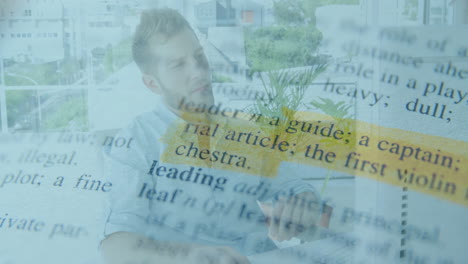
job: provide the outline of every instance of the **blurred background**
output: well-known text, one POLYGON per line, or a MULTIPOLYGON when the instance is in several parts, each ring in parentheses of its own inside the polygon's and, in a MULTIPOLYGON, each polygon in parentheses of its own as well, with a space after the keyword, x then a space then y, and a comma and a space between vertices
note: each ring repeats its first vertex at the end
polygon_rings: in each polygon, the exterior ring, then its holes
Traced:
POLYGON ((142 10, 149 8, 168 7, 176 9, 188 19, 202 39, 213 70, 213 83, 250 83, 253 87, 258 79, 257 73, 271 70, 309 66, 325 61, 333 55, 327 49, 316 17, 319 12, 325 19, 344 15, 359 18, 366 25, 421 26, 463 24, 467 23, 468 1, 432 0, 403 0, 385 1, 353 0, 244 0, 236 1, 226 0, 198 1, 178 0, 135 0, 131 1, 115 0, 78 1, 66 0, 0 0, 0 124, 2 132, 89 131, 120 126, 108 117, 111 112, 128 121, 134 114, 116 109, 128 103, 128 92, 142 94, 133 105, 136 112, 150 105, 141 86, 138 72, 132 60, 130 49, 132 32, 137 24, 142 10), (110 104, 108 94, 112 92, 114 104, 110 104))

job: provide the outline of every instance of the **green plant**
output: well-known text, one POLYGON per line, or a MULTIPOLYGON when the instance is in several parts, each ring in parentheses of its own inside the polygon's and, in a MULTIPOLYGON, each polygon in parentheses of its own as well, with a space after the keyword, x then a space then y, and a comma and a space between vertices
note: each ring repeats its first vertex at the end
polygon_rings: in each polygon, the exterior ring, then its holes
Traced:
POLYGON ((264 90, 270 100, 269 103, 259 99, 256 102, 251 108, 251 112, 261 114, 265 117, 270 118, 279 118, 280 124, 272 133, 280 132, 287 123, 294 118, 295 113, 298 111, 299 107, 302 103, 306 90, 316 77, 326 69, 326 64, 322 64, 315 67, 308 68, 304 71, 297 70, 295 71, 287 69, 287 70, 270 71, 266 73, 266 79, 262 74, 260 76, 264 90))
POLYGON ((245 44, 247 60, 250 67, 250 72, 260 72, 273 71, 288 68, 309 66, 319 64, 322 58, 316 55, 316 51, 322 38, 321 32, 316 28, 312 26, 294 26, 280 25, 276 26, 266 27, 254 30, 249 28, 245 28, 245 44))
POLYGON ((9 86, 36 85, 48 85, 67 84, 71 84, 78 80, 80 76, 79 74, 82 67, 82 62, 73 58, 68 58, 63 60, 38 64, 34 64, 23 62, 10 62, 8 66, 5 69, 5 84, 9 86))
POLYGON ((419 0, 406 0, 404 6, 404 11, 403 9, 402 15, 407 17, 409 20, 416 21, 417 19, 418 1, 419 0))
POLYGON ((351 118, 349 111, 352 106, 342 101, 336 103, 332 100, 327 98, 323 98, 319 97, 321 101, 313 100, 310 103, 312 106, 323 111, 323 113, 324 113, 335 118, 336 119, 340 119, 351 118))
MULTIPOLYGON (((355 124, 353 120, 353 115, 349 113, 352 106, 343 101, 337 102, 327 98, 323 98, 319 97, 319 100, 312 100, 309 104, 312 108, 308 106, 309 109, 313 109, 313 108, 321 110, 325 114, 331 116, 334 120, 337 128, 343 131, 348 132, 354 131, 355 124)), ((344 141, 338 141, 333 138, 324 138, 320 140, 326 146, 332 146, 340 143, 344 141)), ((330 170, 328 170, 321 191, 321 196, 324 193, 330 178, 330 170)), ((349 146, 354 146, 355 142, 355 138, 351 138, 346 144, 349 146)))
POLYGON ((218 74, 213 74, 212 81, 215 83, 232 83, 234 82, 233 79, 228 76, 226 76, 218 74))
POLYGON ((53 85, 58 83, 57 64, 56 62, 51 62, 40 64, 35 64, 15 62, 12 65, 5 69, 5 84, 9 86, 24 85, 53 85))
POLYGON ((7 115, 8 125, 12 126, 17 123, 25 116, 30 112, 37 108, 37 90, 17 90, 15 91, 6 91, 6 104, 8 116, 7 115))
POLYGON ((358 0, 278 0, 274 2, 273 9, 276 21, 281 24, 296 25, 310 24, 315 25, 316 21, 316 9, 322 6, 333 5, 359 5, 360 1, 358 0))
MULTIPOLYGON (((294 141, 299 143, 305 135, 303 134, 288 134, 284 132, 287 127, 289 122, 295 118, 295 115, 302 103, 306 90, 317 76, 326 69, 326 64, 316 66, 305 70, 290 70, 270 71, 261 76, 262 85, 269 101, 268 102, 259 99, 248 109, 253 113, 257 115, 261 114, 262 118, 258 120, 257 124, 264 133, 272 137, 278 135, 285 137, 284 139, 290 142, 294 141), (270 121, 277 119, 276 124, 272 125, 270 121)), ((294 144, 299 146, 302 144, 294 144)))
POLYGON ((61 131, 70 130, 83 131, 87 131, 88 127, 88 112, 87 105, 83 102, 82 98, 73 98, 63 102, 43 121, 43 125, 41 126, 41 130, 46 131, 61 131))
POLYGON ((131 38, 126 38, 121 41, 113 46, 109 44, 105 48, 101 47, 95 48, 93 56, 101 65, 102 63, 103 71, 96 77, 98 82, 102 81, 132 62, 133 58, 131 52, 131 46, 132 42, 131 38))

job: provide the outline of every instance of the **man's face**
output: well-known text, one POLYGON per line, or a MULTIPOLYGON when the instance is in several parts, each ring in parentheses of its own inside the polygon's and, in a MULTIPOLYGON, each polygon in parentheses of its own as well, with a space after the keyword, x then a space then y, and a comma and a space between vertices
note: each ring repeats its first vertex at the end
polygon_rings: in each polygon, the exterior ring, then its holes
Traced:
POLYGON ((192 31, 185 29, 170 38, 164 44, 156 43, 152 45, 152 53, 157 57, 156 67, 151 75, 157 80, 158 91, 163 97, 165 102, 169 107, 177 109, 182 98, 185 98, 185 102, 204 103, 212 106, 214 102, 211 85, 210 74, 208 62, 202 47, 192 31))

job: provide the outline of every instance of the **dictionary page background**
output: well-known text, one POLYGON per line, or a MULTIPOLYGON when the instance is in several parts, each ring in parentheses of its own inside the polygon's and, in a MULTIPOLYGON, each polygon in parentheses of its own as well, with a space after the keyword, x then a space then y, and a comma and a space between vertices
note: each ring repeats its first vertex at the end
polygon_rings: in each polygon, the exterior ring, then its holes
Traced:
MULTIPOLYGON (((338 111, 323 106, 324 99, 336 104, 342 102, 351 125, 347 150, 335 150, 334 142, 315 138, 303 144, 311 147, 309 153, 294 147, 295 154, 279 162, 275 180, 296 176, 319 192, 321 202, 333 210, 328 222, 316 230, 284 242, 270 241, 279 248, 261 253, 248 253, 251 263, 465 263, 468 259, 466 249, 468 212, 467 150, 468 60, 468 1, 403 0, 393 1, 340 0, 320 1, 263 0, 241 1, 133 1, 0 0, 0 165, 0 263, 103 263, 101 242, 105 237, 105 228, 113 202, 137 199, 119 192, 125 184, 110 175, 104 164, 106 149, 132 150, 136 145, 135 135, 118 134, 143 113, 153 110, 162 101, 142 83, 142 75, 131 54, 132 37, 143 10, 168 7, 177 10, 191 25, 209 61, 215 105, 252 114, 259 103, 273 105, 278 103, 263 89, 270 71, 302 72, 323 64, 327 66, 307 86, 296 111, 303 113, 305 120, 318 121, 338 111), (310 157, 316 145, 325 152, 334 151, 338 158, 330 163, 310 157)), ((235 204, 226 217, 239 225, 220 225, 219 230, 228 232, 242 229, 241 196, 229 195, 209 200, 235 204)), ((248 165, 270 167, 274 154, 266 154, 239 143, 236 154, 247 157, 248 165), (266 161, 258 162, 255 158, 263 155, 266 161)), ((183 219, 197 227, 213 216, 200 209, 186 214, 174 214, 175 220, 183 219)), ((271 179, 258 175, 250 175, 227 165, 212 175, 244 179, 271 179)), ((263 222, 257 236, 267 237, 268 231, 263 222)), ((184 165, 206 168, 188 158, 184 165)), ((233 182, 230 178, 225 190, 234 190, 233 182)), ((285 103, 275 110, 281 114, 282 106, 291 108, 291 104, 285 103)), ((181 184, 185 196, 192 188, 181 184)), ((293 79, 288 87, 298 87, 293 79)), ((206 192, 198 195, 202 201, 206 192)), ((183 207, 173 206, 175 212, 183 207)))

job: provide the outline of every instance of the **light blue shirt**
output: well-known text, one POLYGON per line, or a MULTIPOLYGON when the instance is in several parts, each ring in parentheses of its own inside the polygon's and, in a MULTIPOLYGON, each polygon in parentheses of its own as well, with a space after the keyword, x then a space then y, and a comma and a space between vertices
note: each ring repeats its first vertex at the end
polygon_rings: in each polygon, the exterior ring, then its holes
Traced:
POLYGON ((210 168, 198 168, 190 165, 172 164, 161 160, 162 155, 168 146, 159 140, 164 135, 171 124, 180 119, 160 102, 155 109, 136 118, 129 127, 121 130, 117 136, 133 140, 130 148, 105 148, 105 172, 114 187, 111 194, 111 209, 105 228, 105 236, 121 231, 138 233, 156 240, 166 241, 166 240, 214 245, 230 246, 247 255, 274 249, 274 245, 267 235, 268 231, 263 215, 256 201, 270 200, 279 194, 295 194, 305 191, 313 191, 313 187, 299 180, 303 170, 292 169, 285 163, 280 166, 279 175, 273 179, 210 168), (168 171, 189 174, 192 170, 192 181, 184 181, 177 177, 167 177, 168 171), (212 176, 211 185, 209 176, 202 185, 203 174, 212 176), (199 174, 198 183, 194 183, 197 171, 199 174), (250 190, 251 194, 245 194, 246 190, 250 190), (222 184, 224 178, 226 183, 222 184))

